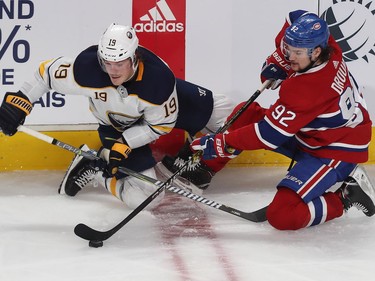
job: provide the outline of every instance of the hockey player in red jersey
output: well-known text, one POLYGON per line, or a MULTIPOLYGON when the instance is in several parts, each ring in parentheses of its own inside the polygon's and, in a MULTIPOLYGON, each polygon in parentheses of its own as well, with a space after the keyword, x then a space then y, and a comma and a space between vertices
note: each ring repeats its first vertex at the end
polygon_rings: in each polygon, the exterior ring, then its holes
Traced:
MULTIPOLYGON (((354 205, 368 216, 375 215, 374 197, 375 191, 363 167, 357 164, 368 161, 368 148, 371 138, 371 123, 361 91, 343 60, 341 49, 329 33, 327 23, 314 14, 300 10, 289 13, 289 17, 275 40, 276 50, 266 61, 261 73, 262 80, 273 79, 272 90, 279 86, 279 98, 269 109, 262 108, 258 103, 253 103, 237 120, 226 134, 207 135, 192 142, 191 149, 196 150, 203 150, 203 158, 210 159, 226 158, 245 150, 266 149, 281 153, 295 160, 295 164, 277 186, 277 192, 266 213, 267 219, 272 226, 281 230, 295 230, 323 223, 343 215, 344 211, 354 205), (331 187, 340 182, 344 182, 335 192, 329 191, 331 187)), ((242 105, 240 103, 234 112, 242 105)))

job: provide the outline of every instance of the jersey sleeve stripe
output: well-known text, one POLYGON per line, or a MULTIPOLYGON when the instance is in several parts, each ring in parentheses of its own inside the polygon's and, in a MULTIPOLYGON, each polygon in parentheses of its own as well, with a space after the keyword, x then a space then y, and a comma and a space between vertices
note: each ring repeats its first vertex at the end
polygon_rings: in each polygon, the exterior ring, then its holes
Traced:
POLYGON ((275 130, 284 136, 288 137, 292 137, 294 134, 286 132, 286 131, 277 126, 273 124, 271 120, 270 120, 266 115, 264 119, 267 123, 267 124, 275 130))
POLYGON ((269 142, 265 139, 263 138, 259 128, 259 124, 255 124, 254 126, 255 132, 259 140, 266 146, 271 148, 272 149, 276 149, 277 147, 277 146, 269 142))

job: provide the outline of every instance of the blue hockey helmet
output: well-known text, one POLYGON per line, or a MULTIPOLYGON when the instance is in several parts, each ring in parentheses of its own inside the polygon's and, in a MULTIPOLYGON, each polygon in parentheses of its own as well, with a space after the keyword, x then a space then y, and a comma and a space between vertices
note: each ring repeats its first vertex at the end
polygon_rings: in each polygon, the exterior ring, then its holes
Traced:
POLYGON ((293 22, 290 26, 286 29, 283 41, 287 44, 293 47, 298 48, 305 48, 310 49, 310 55, 314 48, 319 47, 325 48, 328 44, 328 39, 330 34, 327 23, 316 15, 312 13, 306 13, 293 22))

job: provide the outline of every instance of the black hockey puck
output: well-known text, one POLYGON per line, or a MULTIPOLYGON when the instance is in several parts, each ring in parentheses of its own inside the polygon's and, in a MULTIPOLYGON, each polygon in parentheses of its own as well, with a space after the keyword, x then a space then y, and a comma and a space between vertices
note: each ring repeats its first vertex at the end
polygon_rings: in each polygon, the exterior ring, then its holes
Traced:
POLYGON ((91 247, 98 248, 103 246, 103 241, 89 241, 89 246, 91 247))

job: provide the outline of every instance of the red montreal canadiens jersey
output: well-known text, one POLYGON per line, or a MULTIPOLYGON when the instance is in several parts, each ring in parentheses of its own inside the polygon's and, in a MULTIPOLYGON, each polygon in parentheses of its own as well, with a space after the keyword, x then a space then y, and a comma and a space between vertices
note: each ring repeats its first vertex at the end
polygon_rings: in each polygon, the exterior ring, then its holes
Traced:
POLYGON ((342 58, 342 52, 338 45, 331 37, 329 42, 333 50, 330 60, 303 73, 290 73, 288 78, 282 83, 279 92, 279 98, 271 108, 263 111, 263 119, 256 123, 251 124, 229 133, 226 137, 227 144, 236 148, 246 150, 251 150, 263 148, 273 150, 280 146, 290 138, 296 137, 300 149, 317 157, 335 159, 355 163, 367 162, 368 158, 368 148, 371 138, 371 123, 365 102, 358 86, 350 74, 346 65, 342 58))

